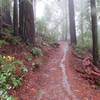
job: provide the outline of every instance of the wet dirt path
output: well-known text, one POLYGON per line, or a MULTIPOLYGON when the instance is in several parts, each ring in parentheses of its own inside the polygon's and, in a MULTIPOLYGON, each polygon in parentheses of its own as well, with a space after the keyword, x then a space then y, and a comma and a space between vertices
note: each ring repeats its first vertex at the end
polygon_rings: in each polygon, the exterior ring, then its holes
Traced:
POLYGON ((67 53, 68 47, 67 43, 63 43, 65 42, 61 43, 60 47, 59 48, 55 53, 56 54, 51 55, 47 63, 46 61, 44 66, 42 66, 41 71, 41 78, 40 76, 41 84, 41 89, 39 90, 39 94, 37 96, 37 100, 79 100, 75 95, 72 90, 70 85, 70 81, 69 83, 66 71, 67 66, 63 63, 65 62, 67 53))

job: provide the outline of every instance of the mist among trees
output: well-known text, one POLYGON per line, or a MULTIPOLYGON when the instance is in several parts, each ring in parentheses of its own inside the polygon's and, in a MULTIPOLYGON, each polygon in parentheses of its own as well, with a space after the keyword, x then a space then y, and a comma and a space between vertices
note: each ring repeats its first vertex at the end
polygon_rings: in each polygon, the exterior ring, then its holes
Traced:
MULTIPOLYGON (((100 20, 100 0, 0 0, 0 90, 0 100, 26 100, 24 99, 17 99, 12 96, 14 92, 13 93, 10 91, 16 91, 16 96, 17 98, 19 93, 20 94, 20 89, 18 92, 16 89, 21 86, 24 80, 24 75, 27 72, 29 77, 34 74, 34 69, 38 69, 42 66, 45 65, 45 59, 43 58, 47 57, 48 66, 51 65, 53 66, 51 62, 55 64, 54 62, 50 60, 50 63, 49 60, 51 58, 55 60, 60 59, 60 61, 56 63, 58 64, 60 62, 60 66, 64 76, 61 78, 66 77, 66 71, 65 73, 66 66, 65 62, 74 62, 74 58, 80 60, 75 62, 82 64, 80 65, 83 65, 78 68, 78 67, 74 70, 78 72, 82 71, 81 73, 86 75, 90 77, 86 80, 91 80, 95 83, 96 83, 100 84, 100 80, 98 80, 97 77, 95 79, 94 76, 100 76, 100 20), (69 55, 69 59, 74 56, 71 61, 67 59, 65 55, 69 55), (54 55, 54 58, 51 56, 54 55), (82 66, 85 66, 84 69, 82 66), (76 69, 81 69, 82 70, 78 70, 76 69), (30 71, 32 71, 32 75, 31 73, 30 71), (66 52, 69 51, 70 53, 66 52)), ((65 79, 64 84, 68 84, 66 78, 65 79)), ((74 66, 74 64, 72 65, 69 64, 69 66, 74 66)), ((36 100, 34 99, 26 99, 29 100, 36 100)), ((79 65, 75 63, 77 67, 79 65)), ((41 99, 35 99, 38 100, 43 100, 41 99)), ((25 76, 26 80, 27 76, 25 76)), ((57 65, 54 66, 57 67, 57 65)), ((26 89, 26 87, 23 88, 26 89)), ((73 95, 72 98, 74 98, 73 95)))

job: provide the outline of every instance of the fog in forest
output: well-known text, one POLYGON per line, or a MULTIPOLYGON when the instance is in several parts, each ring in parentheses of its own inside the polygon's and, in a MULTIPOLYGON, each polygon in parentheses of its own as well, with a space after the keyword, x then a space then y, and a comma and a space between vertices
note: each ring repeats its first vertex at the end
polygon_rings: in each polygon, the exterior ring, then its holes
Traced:
POLYGON ((100 41, 100 0, 0 0, 0 100, 100 100, 100 41))
MULTIPOLYGON (((41 23, 47 24, 46 25, 47 29, 49 29, 49 32, 46 34, 52 33, 53 35, 52 31, 56 33, 54 34, 57 36, 58 41, 59 39, 61 40, 65 39, 67 35, 68 40, 70 38, 69 31, 69 15, 68 4, 68 0, 38 0, 36 4, 36 21, 42 21, 41 23)), ((79 43, 82 42, 83 39, 79 37, 83 37, 82 36, 83 33, 84 37, 83 35, 84 40, 84 44, 86 43, 90 43, 86 45, 91 45, 91 38, 90 38, 92 33, 91 32, 91 12, 89 0, 74 0, 75 20, 76 29, 76 33, 78 38, 79 43)), ((99 34, 100 26, 100 11, 99 13, 100 8, 100 4, 99 0, 97 0, 97 17, 98 21, 97 19, 98 25, 98 35, 99 35, 98 37, 100 38, 100 32, 99 34)))

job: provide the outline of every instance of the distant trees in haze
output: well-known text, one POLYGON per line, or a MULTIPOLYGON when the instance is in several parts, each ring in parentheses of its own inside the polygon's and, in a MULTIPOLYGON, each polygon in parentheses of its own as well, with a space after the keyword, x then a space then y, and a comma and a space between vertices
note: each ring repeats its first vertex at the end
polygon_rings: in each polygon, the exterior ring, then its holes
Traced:
MULTIPOLYGON (((77 19, 76 21, 75 18, 75 12, 73 11, 77 11, 76 10, 74 6, 74 1, 72 0, 68 0, 69 4, 68 3, 69 9, 69 20, 70 36, 71 44, 77 45, 75 44, 79 42, 77 41, 80 37, 81 42, 82 41, 80 45, 83 46, 81 45, 86 46, 84 45, 89 44, 88 42, 89 42, 92 44, 91 47, 92 48, 93 56, 94 64, 97 65, 97 63, 99 60, 99 50, 98 39, 99 37, 100 38, 99 36, 98 38, 98 29, 97 26, 98 26, 97 21, 97 13, 96 6, 99 5, 98 3, 100 3, 99 1, 93 0, 81 1, 79 2, 78 0, 74 0, 80 3, 80 7, 80 8, 77 9, 79 13, 80 10, 80 14, 78 15, 80 15, 77 19), (77 32, 76 29, 80 30, 81 33, 76 37, 77 32), (79 22, 79 27, 77 28, 76 24, 78 20, 79 22), (87 26, 88 24, 88 27, 87 28, 83 26, 87 26), (83 37, 86 35, 88 37, 83 37), (87 33, 85 32, 86 30, 87 32, 87 33), (83 11, 85 10, 86 12, 83 11), (89 33, 89 38, 88 36, 89 33), (87 40, 89 41, 87 42, 87 40), (84 4, 85 3, 87 4, 84 4), (92 40, 92 43, 91 42, 92 40)), ((75 6, 78 6, 79 8, 79 6, 76 2, 75 6)))
POLYGON ((69 39, 69 34, 70 36, 70 40, 72 45, 74 45, 79 46, 83 48, 87 48, 93 51, 93 55, 94 61, 96 64, 99 59, 99 50, 98 50, 100 47, 98 44, 98 39, 100 44, 98 29, 100 30, 99 20, 100 18, 100 1, 98 0, 56 0, 52 1, 40 0, 0 0, 0 30, 2 26, 2 24, 9 25, 13 25, 13 35, 22 37, 23 40, 32 43, 34 46, 35 40, 35 30, 44 36, 46 36, 53 38, 57 40, 65 40, 69 39), (38 5, 38 2, 44 2, 45 4, 44 15, 41 19, 37 19, 36 12, 36 2, 38 5), (13 3, 13 7, 12 9, 12 5, 13 3), (13 16, 13 21, 12 19, 13 16), (97 11, 96 9, 97 7, 97 11), (93 49, 92 47, 93 45, 93 49))
POLYGON ((70 28, 69 26, 70 30, 70 34, 71 44, 72 44, 76 45, 77 43, 76 37, 76 33, 75 20, 75 16, 74 5, 74 1, 72 0, 68 0, 69 14, 69 24, 70 28))
POLYGON ((96 7, 96 1, 94 0, 90 0, 91 10, 91 18, 92 24, 91 22, 92 26, 92 33, 93 47, 93 56, 94 62, 97 66, 99 60, 99 56, 98 43, 98 37, 97 24, 97 20, 96 7))

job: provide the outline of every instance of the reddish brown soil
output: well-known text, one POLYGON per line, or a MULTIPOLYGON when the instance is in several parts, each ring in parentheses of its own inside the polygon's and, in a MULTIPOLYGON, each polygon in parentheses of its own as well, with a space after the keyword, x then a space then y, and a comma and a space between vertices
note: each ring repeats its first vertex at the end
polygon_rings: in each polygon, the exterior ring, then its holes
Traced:
MULTIPOLYGON (((68 46, 68 44, 64 42, 60 42, 60 47, 58 48, 47 47, 43 47, 46 53, 46 55, 40 58, 37 58, 42 60, 42 63, 38 69, 37 67, 34 71, 31 67, 28 62, 24 61, 24 63, 28 66, 29 72, 23 76, 25 80, 24 81, 22 85, 22 86, 17 89, 12 91, 11 94, 13 94, 16 98, 16 100, 100 100, 100 91, 90 88, 92 87, 87 80, 85 80, 79 76, 81 75, 75 71, 75 68, 80 68, 82 65, 81 60, 79 60, 73 56, 72 57, 71 50, 68 46)), ((23 52, 22 55, 19 54, 19 58, 17 52, 16 58, 24 59, 23 54, 23 52)), ((29 48, 27 48, 25 47, 23 51, 24 52, 27 52, 29 48)), ((33 62, 35 58, 33 56, 33 62)), ((29 55, 31 56, 30 53, 29 55)))
POLYGON ((66 60, 67 58, 66 62, 67 60, 66 64, 67 68, 66 70, 69 80, 69 81, 71 85, 72 90, 73 90, 75 95, 80 99, 78 100, 100 100, 100 89, 98 86, 96 90, 95 88, 95 85, 91 85, 89 82, 89 81, 86 80, 81 77, 80 73, 77 73, 75 70, 77 69, 82 70, 81 67, 83 67, 82 62, 79 58, 78 60, 75 56, 73 56, 71 51, 72 51, 70 47, 67 53, 66 60))

